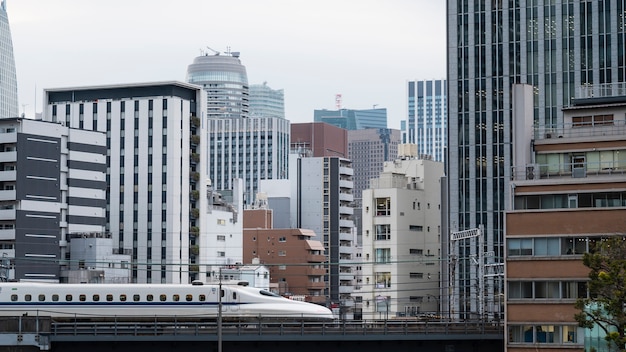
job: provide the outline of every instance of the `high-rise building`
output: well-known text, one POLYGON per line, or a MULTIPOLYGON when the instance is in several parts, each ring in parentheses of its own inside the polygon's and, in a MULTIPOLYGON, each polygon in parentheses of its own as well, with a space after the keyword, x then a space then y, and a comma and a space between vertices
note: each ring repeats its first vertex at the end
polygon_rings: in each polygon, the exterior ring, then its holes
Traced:
POLYGON ((407 86, 408 108, 408 113, 407 120, 402 121, 402 143, 406 144, 408 143, 417 145, 419 155, 424 156, 429 156, 434 160, 442 162, 445 154, 447 134, 447 88, 445 80, 421 80, 417 81, 409 81, 407 86))
MULTIPOLYGON (((106 231, 111 233, 114 248, 120 253, 132 252, 132 281, 144 283, 186 283, 198 277, 196 261, 203 254, 191 256, 191 247, 200 244, 200 237, 206 234, 206 154, 205 109, 205 94, 201 87, 179 82, 165 82, 148 84, 129 84, 75 88, 47 89, 44 93, 45 102, 44 119, 62 124, 73 129, 106 132, 106 181, 85 180, 76 185, 94 185, 106 192, 106 231)), ((77 204, 91 204, 83 200, 77 204)))
POLYGON ((0 281, 15 280, 61 281, 61 267, 67 265, 68 243, 72 234, 85 233, 95 233, 101 236, 105 233, 106 150, 104 133, 72 129, 55 123, 19 118, 0 119, 0 146, 2 161, 0 171, 0 230, 1 242, 0 257, 12 258, 9 272, 0 269, 0 281))
POLYGON ((314 122, 323 122, 349 130, 354 130, 370 128, 387 128, 387 112, 386 108, 374 108, 372 109, 362 109, 358 110, 354 109, 322 110, 314 110, 314 122))
POLYGON ((189 67, 187 76, 189 83, 200 85, 207 92, 208 142, 206 149, 208 153, 208 162, 207 175, 216 191, 232 190, 234 179, 242 179, 244 183, 244 205, 250 205, 254 202, 258 188, 259 179, 282 179, 287 178, 290 132, 290 122, 282 117, 270 116, 249 116, 249 90, 245 68, 239 59, 239 53, 234 52, 224 55, 206 55, 197 57, 189 67))
MULTIPOLYGON (((448 168, 450 201, 449 224, 451 233, 483 227, 485 251, 501 262, 504 257, 504 214, 511 191, 510 187, 512 160, 511 144, 514 133, 511 123, 511 88, 513 84, 530 84, 534 91, 533 116, 537 130, 556 128, 563 123, 563 108, 570 105, 577 89, 583 85, 626 82, 626 61, 624 57, 626 31, 623 16, 626 6, 624 0, 610 1, 499 1, 488 3, 476 0, 447 0, 448 35, 448 81, 450 96, 456 97, 449 100, 448 168)), ((478 297, 478 273, 472 269, 455 273, 454 289, 460 303, 453 309, 464 317, 480 312, 480 306, 473 297, 478 297)), ((470 245, 471 240, 461 240, 450 254, 456 258, 467 258, 478 253, 477 245, 470 245)), ((486 297, 503 295, 502 287, 489 280, 485 283, 486 297)))
POLYGON ((19 113, 16 72, 11 33, 9 23, 6 6, 6 0, 0 1, 0 118, 14 117, 18 117, 19 113))
POLYGON ((301 151, 314 157, 335 156, 344 158, 348 158, 347 130, 327 123, 318 122, 312 123, 297 123, 291 124, 291 148, 292 152, 296 152, 301 151))
POLYGON ((267 85, 267 81, 262 84, 254 84, 249 86, 249 108, 250 116, 255 117, 272 117, 285 118, 284 103, 284 92, 282 89, 278 90, 274 90, 267 85))
POLYGON ((192 64, 189 65, 187 71, 187 82, 202 86, 207 93, 207 118, 245 118, 249 116, 249 89, 247 75, 245 66, 241 64, 239 57, 239 52, 229 52, 222 56, 220 52, 215 52, 214 55, 205 54, 195 58, 192 64))

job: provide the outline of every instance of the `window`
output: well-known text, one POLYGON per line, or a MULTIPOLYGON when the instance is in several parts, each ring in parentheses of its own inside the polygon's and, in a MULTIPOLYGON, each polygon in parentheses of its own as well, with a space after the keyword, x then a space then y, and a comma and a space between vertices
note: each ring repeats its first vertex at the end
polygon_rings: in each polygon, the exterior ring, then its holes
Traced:
POLYGON ((159 297, 159 300, 162 301, 162 302, 167 300, 167 296, 165 294, 161 294, 159 297))
POLYGON ((419 232, 423 231, 423 226, 421 225, 409 225, 409 230, 412 231, 421 231, 419 232))
POLYGON ((390 288, 391 286, 391 273, 389 272, 377 272, 376 274, 375 272, 376 282, 376 288, 390 288))
POLYGON ((206 295, 202 294, 200 295, 199 296, 199 301, 203 302, 206 301, 206 295))
POLYGON ((389 240, 391 239, 390 232, 391 232, 390 228, 390 224, 382 224, 380 225, 376 225, 376 240, 389 240))
POLYGON ((180 295, 176 294, 174 294, 173 297, 173 301, 177 302, 180 301, 180 295))
POLYGON ((86 301, 86 295, 84 294, 80 294, 79 297, 79 301, 84 302, 86 301))
POLYGON ((391 249, 389 248, 379 248, 377 249, 376 250, 376 255, 375 259, 376 263, 389 263, 391 260, 391 249))
POLYGON ((286 242, 286 237, 284 236, 280 237, 279 238, 279 242, 286 242))
POLYGON ((52 297, 52 301, 57 302, 59 301, 59 295, 57 294, 53 294, 52 297))
POLYGON ((121 302, 125 302, 127 299, 127 298, 126 294, 121 294, 119 298, 119 299, 121 302))
POLYGON ((423 279, 424 276, 423 273, 417 273, 414 272, 410 273, 410 278, 413 279, 423 279))
POLYGON ((43 294, 41 294, 38 296, 38 300, 41 302, 45 301, 45 295, 43 294))
POLYGON ((391 199, 388 197, 384 198, 376 198, 376 215, 379 216, 390 216, 391 210, 391 199))
POLYGON ((92 301, 97 302, 100 300, 100 296, 98 294, 94 294, 92 297, 92 301))
POLYGON ((423 250, 421 249, 415 249, 411 248, 410 250, 409 248, 409 254, 414 255, 423 255, 423 250))
POLYGON ((227 225, 226 224, 226 220, 224 219, 217 219, 217 224, 223 226, 227 225))
POLYGON ((217 254, 218 257, 225 257, 225 252, 223 251, 218 251, 217 254))
POLYGON ((68 294, 69 295, 66 295, 65 299, 66 301, 71 302, 73 299, 72 295, 68 294))
POLYGON ((286 251, 284 250, 279 250, 278 252, 278 256, 286 256, 286 251))
POLYGON ((186 301, 187 301, 189 302, 193 300, 193 295, 189 294, 187 294, 186 297, 186 301))
POLYGON ((226 240, 226 236, 224 235, 217 235, 217 240, 220 241, 224 241, 226 240))
POLYGON ((133 297, 133 301, 137 302, 140 301, 140 295, 138 294, 134 294, 133 297))
POLYGON ((148 294, 146 297, 146 300, 149 302, 153 301, 154 298, 152 294, 148 294))

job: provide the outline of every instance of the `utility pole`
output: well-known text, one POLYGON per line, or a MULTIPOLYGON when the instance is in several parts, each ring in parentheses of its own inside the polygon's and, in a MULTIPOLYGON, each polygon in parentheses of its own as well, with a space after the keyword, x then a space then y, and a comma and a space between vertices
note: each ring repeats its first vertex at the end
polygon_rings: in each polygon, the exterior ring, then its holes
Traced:
POLYGON ((222 352, 222 269, 220 266, 219 270, 218 301, 218 327, 217 325, 218 333, 218 352, 222 352))

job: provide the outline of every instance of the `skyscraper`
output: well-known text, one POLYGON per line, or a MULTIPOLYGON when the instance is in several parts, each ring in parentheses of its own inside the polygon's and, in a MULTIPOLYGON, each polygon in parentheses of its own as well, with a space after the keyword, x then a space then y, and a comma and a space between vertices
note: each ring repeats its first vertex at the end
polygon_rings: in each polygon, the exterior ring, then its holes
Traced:
MULTIPOLYGON (((451 232, 473 229, 484 226, 484 250, 493 254, 493 259, 501 261, 504 256, 503 245, 504 214, 510 197, 509 181, 511 177, 512 157, 511 146, 513 133, 511 110, 511 86, 518 83, 533 85, 534 94, 534 120, 536 129, 551 128, 563 123, 562 108, 570 105, 576 89, 585 85, 624 82, 626 78, 626 59, 625 54, 626 26, 623 15, 626 8, 625 0, 586 1, 540 0, 531 2, 518 0, 487 2, 475 0, 448 0, 448 72, 449 96, 455 96, 449 102, 448 166, 450 202, 449 223, 451 232)), ((478 273, 468 264, 464 270, 456 273, 455 291, 459 298, 459 305, 453 309, 463 315, 480 310, 472 297, 478 296, 476 281, 478 273)), ((477 253, 477 247, 464 240, 452 248, 455 258, 466 258, 477 253)), ((494 283, 486 282, 487 295, 500 295, 502 288, 494 283)))
POLYGON ((235 118, 239 117, 246 118, 249 114, 249 89, 246 68, 241 63, 239 59, 239 52, 229 52, 224 55, 216 51, 213 56, 206 54, 195 58, 192 64, 188 66, 187 75, 187 82, 202 86, 207 93, 207 118, 235 118))
POLYGON ((205 148, 209 152, 207 175, 216 191, 232 190, 234 179, 242 179, 244 183, 244 204, 253 204, 259 186, 258 181, 262 179, 282 179, 287 177, 290 131, 289 121, 281 117, 271 116, 249 116, 249 90, 246 69, 241 63, 238 52, 228 52, 225 56, 215 51, 215 55, 204 55, 196 58, 188 68, 187 78, 188 82, 202 86, 207 94, 208 144, 205 148))
POLYGON ((430 156, 433 160, 440 161, 444 161, 444 157, 446 145, 447 117, 447 91, 446 80, 422 80, 420 81, 409 81, 407 85, 408 111, 407 121, 402 121, 402 143, 416 144, 418 148, 418 154, 430 156))
POLYGON ((18 104, 16 71, 13 50, 11 33, 6 8, 6 0, 0 1, 0 118, 14 117, 18 117, 19 111, 18 104))
POLYGON ((265 81, 263 84, 256 84, 250 85, 249 106, 250 116, 255 117, 272 117, 285 118, 284 103, 284 92, 282 89, 276 90, 269 87, 265 81))

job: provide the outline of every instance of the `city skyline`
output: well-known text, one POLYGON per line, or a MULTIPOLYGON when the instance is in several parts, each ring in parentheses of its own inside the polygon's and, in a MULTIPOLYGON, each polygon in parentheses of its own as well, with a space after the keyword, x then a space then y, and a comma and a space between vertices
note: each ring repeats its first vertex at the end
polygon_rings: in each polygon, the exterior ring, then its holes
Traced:
POLYGON ((247 0, 230 3, 206 3, 190 0, 175 3, 160 1, 123 3, 117 0, 101 3, 61 0, 52 2, 39 0, 9 1, 7 9, 12 31, 17 70, 20 112, 26 111, 27 117, 42 111, 42 89, 113 84, 144 83, 175 80, 185 82, 185 67, 208 46, 217 51, 240 51, 242 63, 248 68, 249 84, 259 84, 265 81, 274 89, 284 89, 286 118, 294 122, 313 121, 313 109, 335 109, 335 94, 342 94, 342 108, 365 109, 375 106, 389 109, 389 128, 400 129, 400 120, 406 118, 405 82, 414 79, 445 79, 445 4, 423 0, 415 1, 396 0, 388 2, 367 1, 321 2, 307 5, 275 0, 259 3, 247 0), (241 20, 234 32, 230 27, 235 16, 241 20))

